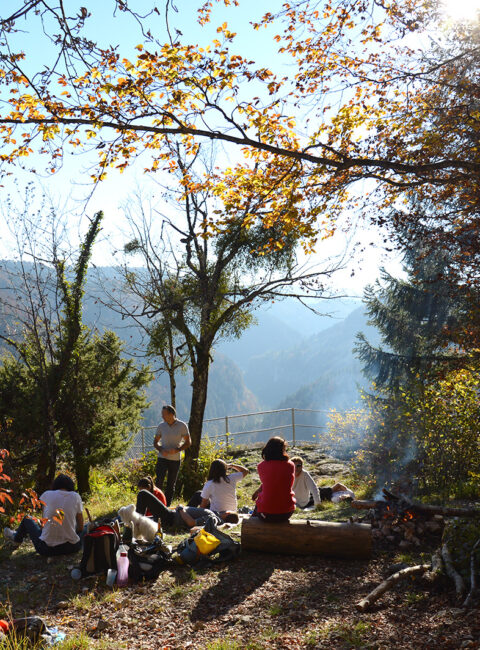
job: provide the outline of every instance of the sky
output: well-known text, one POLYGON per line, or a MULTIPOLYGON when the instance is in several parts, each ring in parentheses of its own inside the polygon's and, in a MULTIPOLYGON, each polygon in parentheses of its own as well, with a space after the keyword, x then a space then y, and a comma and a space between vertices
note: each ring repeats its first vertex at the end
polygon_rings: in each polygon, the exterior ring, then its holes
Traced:
MULTIPOLYGON (((88 168, 91 161, 85 157, 67 156, 61 169, 54 175, 37 173, 33 179, 31 174, 16 170, 14 176, 6 180, 2 195, 11 194, 15 203, 22 204, 24 186, 33 181, 37 197, 46 194, 50 203, 60 212, 66 214, 69 222, 71 241, 79 241, 87 226, 86 218, 101 208, 105 213, 104 230, 96 245, 93 260, 96 265, 116 264, 120 261, 118 252, 126 241, 125 226, 122 208, 135 191, 160 194, 159 186, 143 174, 141 161, 123 174, 114 171, 91 193, 88 168)), ((345 269, 334 274, 334 283, 340 292, 359 297, 365 285, 374 281, 378 276, 380 267, 385 266, 394 275, 402 274, 400 257, 381 247, 381 234, 354 218, 358 225, 345 231, 341 230, 331 239, 319 243, 316 254, 307 258, 314 263, 327 257, 345 255, 345 269)), ((251 58, 269 65, 274 71, 288 74, 288 64, 279 57, 266 29, 254 33, 249 27, 249 21, 259 20, 266 6, 252 0, 242 0, 239 8, 215 5, 215 22, 205 29, 200 29, 195 21, 194 13, 197 3, 191 0, 184 0, 171 5, 171 27, 181 30, 186 40, 206 43, 216 36, 216 25, 225 20, 233 31, 238 31, 240 38, 238 44, 240 53, 248 52, 251 58)), ((122 44, 122 55, 133 56, 135 45, 142 41, 141 35, 131 28, 131 23, 121 16, 111 40, 122 44)), ((470 19, 473 11, 480 6, 480 0, 443 0, 449 19, 470 19)), ((95 17, 89 21, 92 38, 105 37, 104 26, 108 2, 84 3, 91 7, 95 17)), ((0 257, 11 257, 11 242, 6 231, 3 227, 0 231, 0 257)), ((53 54, 29 40, 29 49, 37 56, 39 50, 46 59, 53 54)), ((163 16, 153 16, 149 21, 150 29, 163 29, 163 16)), ((272 12, 281 3, 274 0, 267 7, 272 12)), ((137 6, 148 6, 148 0, 136 0, 137 6)), ((76 7, 78 3, 71 1, 69 6, 76 7)))

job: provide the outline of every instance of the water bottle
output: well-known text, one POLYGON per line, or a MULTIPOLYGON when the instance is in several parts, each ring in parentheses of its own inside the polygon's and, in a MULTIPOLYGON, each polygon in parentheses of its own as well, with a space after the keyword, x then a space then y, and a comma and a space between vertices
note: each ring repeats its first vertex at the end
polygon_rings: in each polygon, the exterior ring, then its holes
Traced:
POLYGON ((128 572, 129 564, 128 555, 126 551, 121 551, 119 557, 117 561, 117 584, 119 587, 128 585, 128 572))
POLYGON ((118 548, 116 554, 116 556, 117 564, 121 554, 124 553, 128 554, 129 547, 125 544, 120 544, 118 548))
POLYGON ((115 584, 117 576, 117 570, 109 568, 107 573, 106 582, 107 586, 111 587, 115 584))

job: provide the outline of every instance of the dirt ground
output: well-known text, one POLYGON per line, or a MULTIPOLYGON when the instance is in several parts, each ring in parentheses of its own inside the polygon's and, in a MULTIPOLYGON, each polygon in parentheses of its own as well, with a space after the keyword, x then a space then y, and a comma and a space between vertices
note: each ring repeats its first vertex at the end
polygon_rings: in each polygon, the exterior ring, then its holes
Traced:
POLYGON ((421 578, 405 581, 383 596, 371 612, 359 614, 353 605, 388 575, 388 567, 396 558, 394 553, 377 551, 370 561, 348 561, 315 557, 296 557, 245 552, 234 562, 197 571, 176 565, 164 571, 156 582, 112 590, 106 587, 104 577, 94 577, 75 582, 69 577, 69 567, 75 563, 73 557, 48 564, 36 555, 29 544, 14 551, 4 548, 0 570, 1 600, 4 606, 10 606, 14 615, 35 614, 44 617, 48 624, 58 626, 69 638, 80 637, 78 647, 168 649, 287 648, 416 648, 480 648, 480 620, 478 606, 467 612, 459 610, 450 586, 442 583, 434 587, 421 578))
MULTIPOLYGON (((49 625, 56 626, 67 634, 68 650, 90 648, 241 650, 320 648, 346 650, 354 648, 422 650, 427 649, 480 648, 479 598, 468 612, 460 609, 452 585, 441 580, 433 584, 422 577, 405 579, 388 592, 367 613, 359 613, 354 605, 391 573, 390 565, 401 560, 411 565, 429 561, 433 548, 402 556, 397 550, 375 548, 369 561, 352 561, 310 556, 289 556, 245 551, 233 562, 202 569, 173 565, 165 570, 156 582, 111 589, 106 586, 104 576, 91 577, 76 582, 70 578, 70 569, 80 561, 80 555, 57 559, 50 564, 36 554, 30 543, 17 548, 7 544, 0 548, 0 618, 6 615, 41 615, 49 625)), ((316 478, 328 477, 339 478, 338 467, 332 465, 333 459, 322 457, 314 450, 302 450, 305 457, 311 454, 309 469, 315 469, 316 478)), ((354 513, 346 504, 337 507, 302 514, 311 518, 345 520, 354 513)), ((257 479, 253 477, 244 490, 245 503, 257 479)), ((257 459, 242 458, 253 471, 257 459)), ((237 526, 229 532, 239 540, 241 529, 237 526)), ((166 536, 167 543, 180 541, 166 536)))

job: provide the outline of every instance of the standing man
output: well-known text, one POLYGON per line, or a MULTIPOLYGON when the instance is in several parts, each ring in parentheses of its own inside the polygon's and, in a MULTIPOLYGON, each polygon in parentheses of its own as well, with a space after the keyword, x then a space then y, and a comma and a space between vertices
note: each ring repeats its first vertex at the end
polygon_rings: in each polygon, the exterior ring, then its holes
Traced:
POLYGON ((172 405, 167 405, 162 407, 162 417, 164 421, 158 426, 154 439, 154 446, 159 453, 156 468, 156 485, 159 489, 163 489, 165 474, 167 474, 167 482, 165 492, 167 506, 170 506, 173 495, 181 461, 181 451, 186 449, 191 446, 191 440, 187 424, 177 419, 175 409, 172 405))

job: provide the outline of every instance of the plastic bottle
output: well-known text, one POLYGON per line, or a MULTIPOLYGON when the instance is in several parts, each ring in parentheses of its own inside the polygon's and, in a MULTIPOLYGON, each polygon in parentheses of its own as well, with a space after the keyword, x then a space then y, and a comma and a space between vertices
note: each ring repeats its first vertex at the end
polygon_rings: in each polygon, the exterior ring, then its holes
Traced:
POLYGON ((116 555, 116 559, 118 563, 119 558, 122 553, 127 553, 128 556, 128 553, 129 547, 125 544, 120 544, 117 550, 116 555))
POLYGON ((119 557, 117 561, 117 586, 126 586, 128 583, 128 572, 129 564, 128 555, 126 551, 121 551, 119 557))

